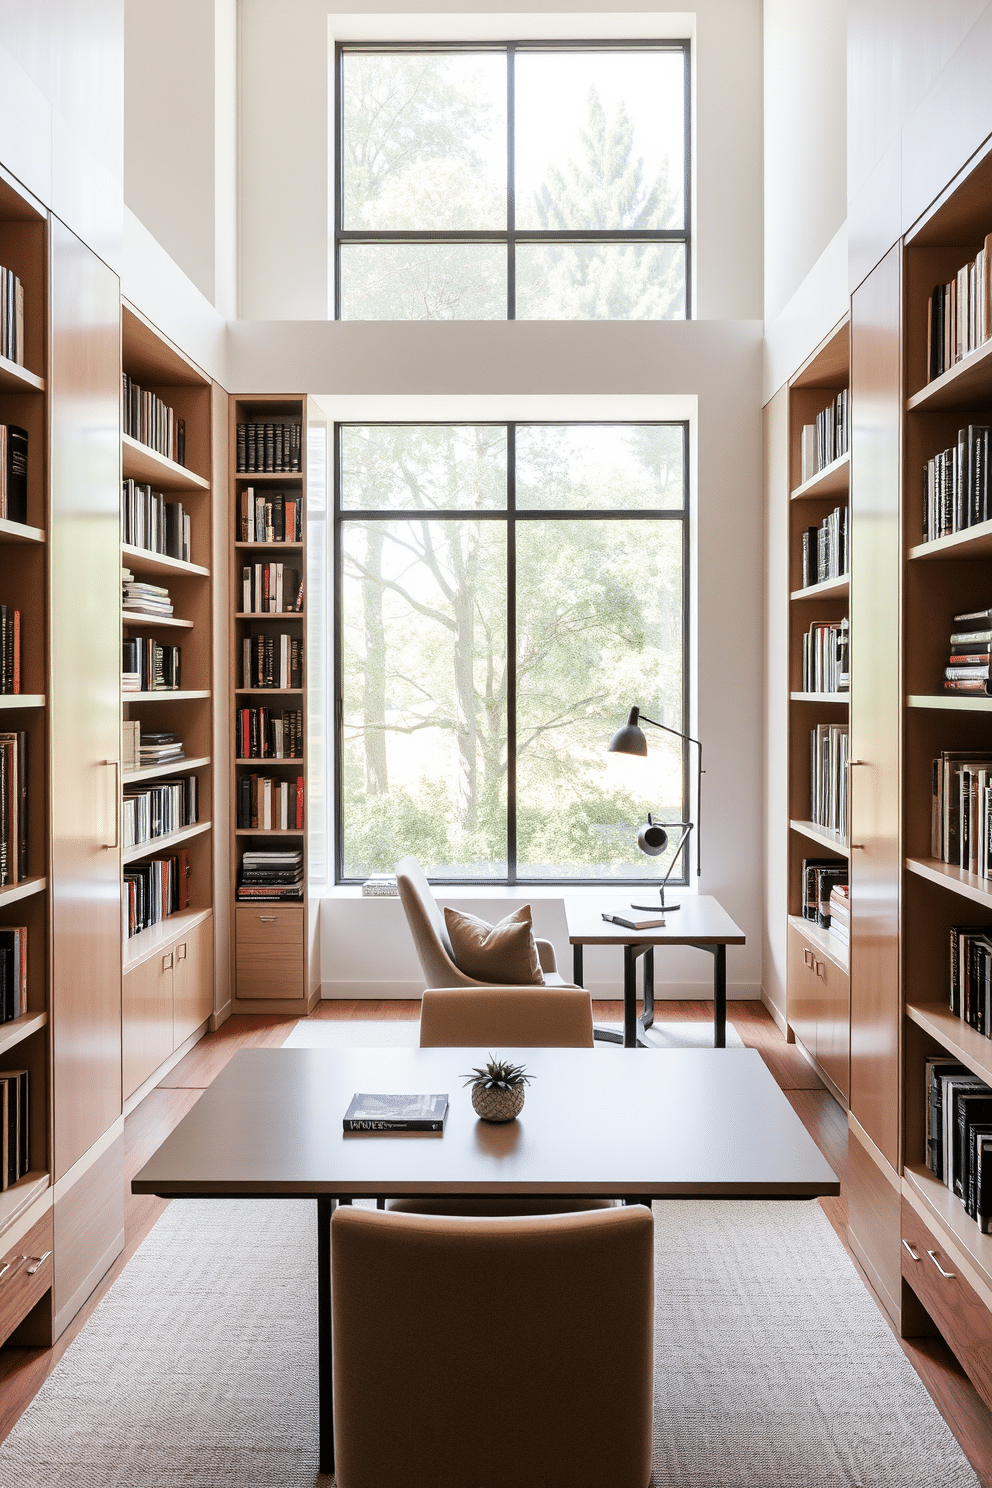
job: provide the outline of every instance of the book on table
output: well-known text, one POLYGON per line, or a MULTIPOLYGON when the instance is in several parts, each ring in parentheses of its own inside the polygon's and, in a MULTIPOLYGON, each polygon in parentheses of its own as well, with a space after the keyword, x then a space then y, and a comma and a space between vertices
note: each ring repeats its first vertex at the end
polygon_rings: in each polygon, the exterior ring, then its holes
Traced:
POLYGON ((448 1094, 417 1094, 355 1093, 344 1115, 342 1128, 347 1132, 382 1132, 397 1131, 442 1132, 448 1109, 448 1094))

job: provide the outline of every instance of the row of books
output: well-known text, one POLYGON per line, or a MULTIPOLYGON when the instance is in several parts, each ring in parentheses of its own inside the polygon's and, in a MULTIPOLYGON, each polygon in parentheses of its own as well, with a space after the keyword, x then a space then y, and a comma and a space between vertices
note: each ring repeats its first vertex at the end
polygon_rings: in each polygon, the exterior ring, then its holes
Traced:
POLYGON ((925 1062, 925 1162, 934 1177, 942 1181, 984 1233, 992 1232, 992 1089, 980 1078, 950 1056, 929 1056, 925 1062))
POLYGON ((802 585, 806 587, 848 575, 850 568, 848 506, 837 507, 823 519, 819 527, 811 526, 804 531, 802 541, 802 585))
POLYGON ((237 473, 299 472, 302 468, 302 426, 298 423, 284 423, 252 421, 237 423, 236 442, 237 473))
POLYGON ((16 425, 0 424, 0 518, 27 524, 27 484, 29 436, 26 430, 16 425))
POLYGON ((123 396, 123 433, 179 464, 185 466, 185 421, 175 416, 174 409, 153 393, 143 389, 124 372, 122 376, 123 396))
POLYGON ((986 877, 992 876, 989 866, 989 838, 988 819, 992 803, 992 753, 977 751, 945 751, 932 762, 931 841, 931 856, 938 861, 953 864, 986 877))
POLYGON ((147 862, 128 865, 123 872, 127 934, 129 938, 160 922, 172 914, 188 907, 190 870, 188 849, 180 849, 176 854, 147 862))
POLYGON ((849 622, 846 617, 840 621, 813 622, 803 637, 803 692, 837 693, 849 691, 849 622))
POLYGON ((0 265, 0 355, 20 366, 24 366, 24 299, 23 284, 17 275, 9 268, 0 265))
POLYGON ((303 639, 285 632, 242 638, 242 686, 246 688, 274 688, 297 689, 303 687, 303 639))
POLYGON ((848 452, 850 436, 849 431, 849 402, 848 389, 843 389, 817 416, 813 424, 803 426, 801 433, 801 480, 803 484, 828 465, 848 452))
POLYGON ((992 608, 978 611, 960 613, 953 617, 953 629, 950 637, 948 665, 945 669, 943 686, 945 691, 987 694, 992 692, 990 684, 990 666, 992 662, 992 608))
POLYGON ((242 611, 246 613, 285 613, 302 611, 304 589, 302 576, 298 570, 276 562, 243 565, 242 574, 242 611))
POLYGON ((9 1023, 27 1012, 27 926, 0 927, 0 1023, 9 1023))
POLYGON ((236 744, 238 759, 295 759, 303 757, 303 717, 301 709, 286 709, 279 712, 263 707, 239 709, 236 716, 236 744))
POLYGON ((138 785, 126 786, 123 793, 123 846, 127 849, 195 824, 198 820, 198 776, 191 774, 138 785))
POLYGON ((238 783, 237 810, 237 827, 243 829, 274 830, 302 830, 304 817, 304 777, 299 775, 295 780, 281 780, 252 774, 240 776, 238 783))
POLYGON ((125 613, 147 615, 160 618, 172 617, 174 610, 167 587, 136 580, 130 570, 124 566, 122 570, 122 607, 125 613))
POLYGON ((122 645, 122 692, 129 693, 169 690, 181 690, 181 647, 157 642, 152 638, 130 637, 124 639, 122 645))
POLYGON ((239 541, 250 543, 302 542, 302 500, 300 496, 289 496, 282 492, 257 493, 250 485, 239 497, 239 541))
POLYGON ((154 490, 150 484, 136 482, 132 479, 124 479, 122 486, 123 543, 184 561, 190 562, 191 520, 180 501, 169 501, 162 492, 154 490))
POLYGON ((28 736, 26 732, 0 732, 0 886, 13 886, 28 877, 28 736))
POLYGON ((934 380, 986 341, 992 332, 992 235, 989 235, 974 261, 965 264, 949 282, 935 286, 928 305, 927 347, 928 381, 934 380))
POLYGON ((282 851, 245 851, 242 856, 237 893, 238 901, 303 900, 303 857, 302 850, 282 851))
POLYGON ((30 1171, 30 1101, 29 1072, 25 1070, 6 1070, 0 1070, 0 1189, 7 1190, 30 1171))
POLYGON ((992 925, 953 925, 950 930, 949 1010, 981 1035, 992 1038, 992 1008, 989 1003, 992 992, 992 925))
POLYGON ((959 430, 954 444, 930 458, 923 467, 923 533, 925 541, 931 541, 988 520, 990 516, 988 461, 989 455, 989 430, 987 426, 970 425, 959 430))
POLYGON ((21 690, 21 620, 20 611, 5 605, 0 605, 0 695, 10 695, 19 694, 21 690))
POLYGON ((178 734, 173 731, 142 732, 141 720, 124 720, 122 724, 122 766, 124 770, 164 766, 179 761, 185 757, 184 745, 178 734))
POLYGON ((848 882, 848 864, 840 859, 802 859, 801 871, 802 881, 802 913, 804 918, 824 929, 831 929, 831 895, 834 886, 846 886, 848 882))
POLYGON ((846 841, 848 815, 849 737, 847 724, 825 724, 818 724, 811 732, 811 761, 810 820, 823 828, 840 833, 842 840, 846 841))

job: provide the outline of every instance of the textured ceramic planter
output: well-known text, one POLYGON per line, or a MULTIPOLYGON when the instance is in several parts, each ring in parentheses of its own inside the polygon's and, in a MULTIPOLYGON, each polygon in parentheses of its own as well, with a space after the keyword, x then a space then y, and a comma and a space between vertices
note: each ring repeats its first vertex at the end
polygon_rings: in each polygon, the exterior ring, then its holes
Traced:
POLYGON ((496 1123, 510 1121, 518 1116, 523 1106, 525 1097, 525 1087, 522 1083, 509 1089, 487 1088, 476 1086, 472 1087, 472 1104, 478 1116, 484 1120, 496 1123))

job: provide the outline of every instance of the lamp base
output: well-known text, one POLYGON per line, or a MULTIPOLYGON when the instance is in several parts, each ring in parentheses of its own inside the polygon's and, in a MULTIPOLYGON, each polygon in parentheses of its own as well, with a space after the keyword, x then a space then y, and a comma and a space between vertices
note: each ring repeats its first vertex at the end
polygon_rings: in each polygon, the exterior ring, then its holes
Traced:
POLYGON ((649 905, 632 904, 630 908, 658 913, 665 913, 680 909, 680 904, 665 903, 658 905, 649 905))

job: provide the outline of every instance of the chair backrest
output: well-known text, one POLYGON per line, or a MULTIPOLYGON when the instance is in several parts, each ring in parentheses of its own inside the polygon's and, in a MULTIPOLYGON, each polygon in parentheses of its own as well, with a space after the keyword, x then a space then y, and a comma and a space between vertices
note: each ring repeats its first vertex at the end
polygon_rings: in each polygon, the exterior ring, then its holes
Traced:
POLYGON ((422 1002, 420 1026, 420 1047, 514 1046, 519 1047, 594 1047, 592 1003, 589 992, 579 988, 518 986, 490 988, 450 988, 425 990, 422 1002))
POLYGON ((571 1488, 577 1483, 602 1483, 614 1488, 646 1488, 650 1477, 653 1409, 653 1221, 649 1208, 634 1207, 521 1218, 460 1218, 338 1208, 332 1219, 332 1301, 335 1357, 334 1400, 336 1466, 340 1488, 377 1488, 395 1482, 411 1488, 501 1488, 508 1482, 571 1488), (388 1398, 388 1430, 383 1430, 383 1404, 388 1398))
POLYGON ((460 972, 454 960, 453 950, 442 915, 419 863, 413 856, 407 856, 398 863, 395 870, 399 896, 411 931, 427 987, 474 986, 478 984, 460 972))

